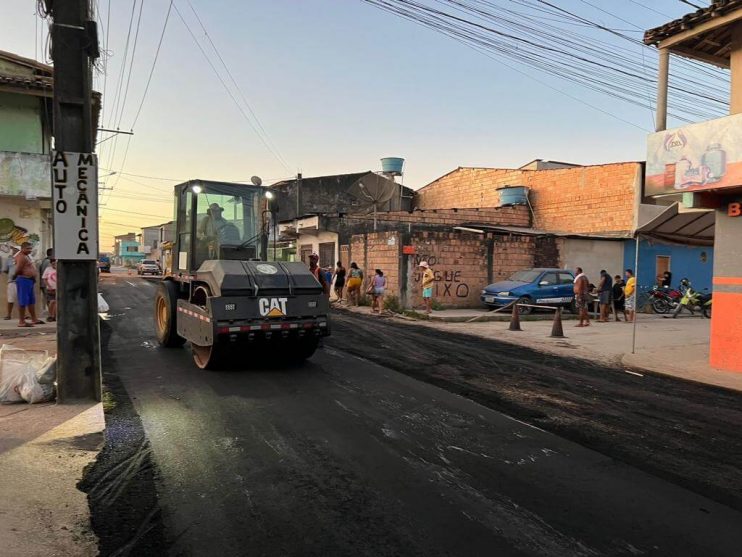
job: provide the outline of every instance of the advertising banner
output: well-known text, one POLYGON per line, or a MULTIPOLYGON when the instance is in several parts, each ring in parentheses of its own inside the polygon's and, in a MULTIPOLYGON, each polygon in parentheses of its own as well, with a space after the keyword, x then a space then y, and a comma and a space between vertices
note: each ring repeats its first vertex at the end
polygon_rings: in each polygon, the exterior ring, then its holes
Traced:
POLYGON ((645 187, 645 194, 649 196, 674 193, 699 191, 742 186, 742 113, 731 116, 652 134, 648 138, 648 145, 645 187))

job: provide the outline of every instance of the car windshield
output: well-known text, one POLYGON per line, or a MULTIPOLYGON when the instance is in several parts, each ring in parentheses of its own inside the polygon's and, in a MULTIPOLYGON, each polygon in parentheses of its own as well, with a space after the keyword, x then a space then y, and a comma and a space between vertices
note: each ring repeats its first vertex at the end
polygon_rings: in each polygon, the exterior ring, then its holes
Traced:
POLYGON ((514 281, 528 283, 535 281, 541 273, 541 271, 533 270, 523 270, 517 272, 512 275, 509 280, 514 281))
POLYGON ((153 260, 144 260, 143 263, 144 264, 152 265, 156 265, 157 263, 153 260))

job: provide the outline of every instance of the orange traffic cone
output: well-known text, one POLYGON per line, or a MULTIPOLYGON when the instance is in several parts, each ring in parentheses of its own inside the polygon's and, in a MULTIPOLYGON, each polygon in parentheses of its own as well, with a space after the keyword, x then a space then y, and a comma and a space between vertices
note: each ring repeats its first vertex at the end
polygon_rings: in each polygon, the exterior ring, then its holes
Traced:
POLYGON ((554 318, 553 323, 552 330, 550 336, 556 338, 561 338, 565 337, 563 330, 561 315, 561 308, 557 308, 554 318))
POLYGON ((513 307, 511 319, 509 327, 509 331, 521 331, 519 315, 520 315, 519 309, 517 304, 513 302, 513 307))

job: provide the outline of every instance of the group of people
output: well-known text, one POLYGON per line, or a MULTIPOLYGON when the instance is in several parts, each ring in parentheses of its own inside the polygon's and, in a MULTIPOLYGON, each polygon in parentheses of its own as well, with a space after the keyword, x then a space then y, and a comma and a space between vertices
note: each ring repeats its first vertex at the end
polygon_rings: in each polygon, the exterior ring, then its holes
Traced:
POLYGON ((618 313, 623 313, 626 322, 633 322, 635 317, 636 299, 636 279, 632 269, 625 269, 625 280, 619 275, 612 276, 605 270, 600 270, 600 279, 597 286, 591 283, 581 267, 577 267, 574 282, 575 305, 579 314, 579 322, 576 326, 585 327, 590 325, 589 306, 594 297, 598 299, 599 311, 598 322, 610 322, 610 314, 613 313, 616 321, 621 321, 618 313))
MULTIPOLYGON (((329 296, 332 287, 338 301, 343 301, 346 293, 348 303, 358 306, 360 302, 361 292, 364 282, 364 274, 355 261, 350 263, 350 268, 346 270, 341 261, 337 261, 334 271, 324 270, 319 266, 319 256, 316 252, 309 255, 310 270, 323 287, 325 294, 329 296)), ((374 274, 368 282, 365 293, 372 296, 372 312, 381 313, 383 298, 387 285, 387 279, 381 269, 375 269, 374 274)), ((422 293, 426 311, 429 315, 432 310, 433 285, 435 281, 434 273, 427 262, 421 261, 418 266, 422 271, 422 293)))
POLYGON ((20 248, 13 248, 11 257, 7 259, 3 267, 3 273, 7 274, 7 310, 4 320, 11 320, 14 306, 18 305, 19 322, 18 327, 31 327, 45 323, 36 315, 36 297, 35 292, 36 284, 40 282, 40 288, 48 315, 47 321, 51 322, 56 321, 57 313, 56 309, 57 272, 53 249, 48 249, 45 258, 37 265, 31 256, 33 245, 25 241, 20 248))

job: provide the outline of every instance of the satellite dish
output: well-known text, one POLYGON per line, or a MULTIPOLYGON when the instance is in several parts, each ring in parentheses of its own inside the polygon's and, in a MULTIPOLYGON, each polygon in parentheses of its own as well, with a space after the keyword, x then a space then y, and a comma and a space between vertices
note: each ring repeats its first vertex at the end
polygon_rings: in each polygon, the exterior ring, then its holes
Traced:
POLYGON ((262 184, 262 179, 258 176, 252 176, 250 180, 253 185, 257 186, 261 186, 262 184))
POLYGON ((353 184, 348 190, 358 203, 357 206, 360 212, 373 213, 374 217, 374 231, 377 227, 377 212, 380 207, 392 199, 398 191, 398 184, 382 176, 375 174, 368 174, 353 184))

